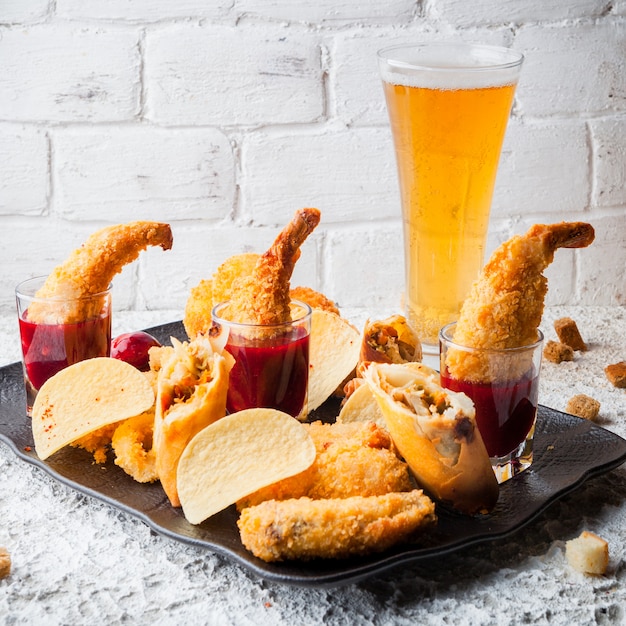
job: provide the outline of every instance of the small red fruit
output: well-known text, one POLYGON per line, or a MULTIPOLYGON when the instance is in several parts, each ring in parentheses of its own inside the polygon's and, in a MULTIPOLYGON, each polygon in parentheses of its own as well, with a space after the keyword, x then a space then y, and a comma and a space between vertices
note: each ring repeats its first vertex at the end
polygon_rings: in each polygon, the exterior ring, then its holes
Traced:
POLYGON ((111 345, 111 357, 124 361, 135 367, 141 371, 149 371, 149 349, 154 346, 158 347, 162 344, 154 337, 145 331, 135 331, 121 334, 113 339, 111 345))

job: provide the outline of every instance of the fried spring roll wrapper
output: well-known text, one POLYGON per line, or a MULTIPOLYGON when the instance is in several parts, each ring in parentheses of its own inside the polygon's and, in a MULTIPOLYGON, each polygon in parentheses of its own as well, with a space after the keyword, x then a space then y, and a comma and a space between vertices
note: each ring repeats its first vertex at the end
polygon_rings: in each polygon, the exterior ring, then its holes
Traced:
POLYGON ((215 345, 206 336, 200 336, 188 343, 182 343, 172 338, 173 349, 165 357, 158 375, 153 447, 156 451, 156 469, 163 488, 173 506, 181 506, 177 488, 177 468, 180 457, 190 440, 202 429, 225 416, 229 374, 234 362, 232 356, 215 345))
POLYGON ((387 363, 420 362, 422 358, 422 347, 419 338, 404 316, 394 315, 383 320, 367 321, 364 328, 360 356, 360 363, 374 362, 387 363))
POLYGON ((371 363, 362 375, 371 389, 384 415, 387 427, 397 448, 406 461, 419 484, 435 498, 466 514, 490 512, 496 504, 499 493, 499 486, 475 420, 475 409, 473 403, 465 394, 450 391, 439 386, 439 373, 420 363, 394 364, 371 363))

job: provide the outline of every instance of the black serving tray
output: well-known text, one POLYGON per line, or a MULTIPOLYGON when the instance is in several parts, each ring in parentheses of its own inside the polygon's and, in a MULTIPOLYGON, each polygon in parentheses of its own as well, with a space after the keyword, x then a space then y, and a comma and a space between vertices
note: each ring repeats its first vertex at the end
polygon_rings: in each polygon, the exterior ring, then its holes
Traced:
MULTIPOLYGON (((301 562, 267 563, 255 557, 242 546, 236 524, 238 514, 233 506, 198 525, 188 524, 180 509, 172 508, 159 483, 139 484, 111 461, 101 465, 92 464, 90 455, 82 449, 66 447, 43 462, 35 455, 30 420, 25 413, 25 399, 21 363, 0 367, 0 440, 7 444, 19 458, 42 469, 58 481, 137 518, 161 535, 224 555, 264 579, 286 584, 302 586, 333 586, 357 581, 401 565, 447 554, 466 547, 502 538, 521 529, 558 499, 574 490, 587 480, 616 468, 626 460, 626 440, 590 422, 543 406, 539 406, 534 442, 534 462, 530 469, 501 486, 498 504, 490 515, 466 518, 438 506, 438 523, 435 530, 416 543, 402 545, 377 555, 343 560, 320 560, 301 562)), ((168 344, 171 336, 184 340, 186 335, 180 321, 147 329, 160 340, 168 344)), ((338 412, 338 403, 329 402, 316 411, 313 417, 331 421, 338 412)))

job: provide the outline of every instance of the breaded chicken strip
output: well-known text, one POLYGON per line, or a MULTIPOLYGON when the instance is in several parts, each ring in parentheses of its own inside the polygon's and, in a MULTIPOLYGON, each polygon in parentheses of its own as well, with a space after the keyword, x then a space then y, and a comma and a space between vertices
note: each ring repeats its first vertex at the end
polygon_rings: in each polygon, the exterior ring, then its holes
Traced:
POLYGON ((318 558, 343 558, 381 552, 396 544, 407 541, 436 523, 435 505, 420 489, 408 492, 366 497, 358 496, 342 499, 328 499, 314 500, 307 497, 282 501, 271 500, 243 510, 238 521, 242 544, 257 557, 268 562, 294 559, 307 560, 318 558))
POLYGON ((305 471, 271 485, 249 495, 238 503, 239 509, 272 499, 283 500, 306 496, 314 499, 329 498, 343 498, 357 495, 366 496, 381 495, 391 492, 407 491, 413 488, 407 464, 398 458, 388 432, 371 422, 357 422, 341 424, 325 424, 319 421, 309 424, 304 424, 315 444, 317 453, 314 463, 305 471))

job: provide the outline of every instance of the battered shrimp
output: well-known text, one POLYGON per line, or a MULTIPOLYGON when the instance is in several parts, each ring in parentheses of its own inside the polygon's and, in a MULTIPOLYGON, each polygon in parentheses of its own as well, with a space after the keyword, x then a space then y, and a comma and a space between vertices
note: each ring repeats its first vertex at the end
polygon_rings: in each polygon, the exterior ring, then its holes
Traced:
MULTIPOLYGON (((542 318, 548 281, 542 273, 551 263, 558 248, 582 248, 592 244, 595 235, 593 227, 589 224, 580 222, 562 223, 550 225, 535 224, 526 234, 514 237, 496 249, 474 284, 462 308, 454 336, 455 343, 481 349, 499 349, 519 347, 535 343, 537 336, 537 330, 542 318)), ((489 379, 488 373, 479 371, 482 364, 454 350, 450 355, 448 366, 453 377, 465 380, 489 379)))
MULTIPOLYGON (((107 289, 114 276, 122 270, 125 265, 135 260, 141 251, 150 246, 159 246, 166 250, 171 249, 173 238, 169 224, 150 221, 138 221, 125 224, 109 226, 95 232, 60 265, 55 268, 35 297, 52 298, 62 301, 99 294, 107 289)), ((92 307, 89 302, 78 304, 69 301, 63 311, 56 302, 53 308, 47 308, 45 302, 35 301, 29 306, 29 320, 40 323, 71 323, 85 320, 92 316, 92 307)), ((95 305, 100 308, 100 301, 95 305)))
POLYGON ((272 245, 258 260, 251 275, 238 279, 234 285, 229 310, 229 319, 236 322, 264 325, 280 324, 291 320, 290 301, 290 279, 296 262, 300 254, 300 247, 320 221, 320 212, 313 208, 305 208, 297 211, 294 217, 281 232, 272 245))

